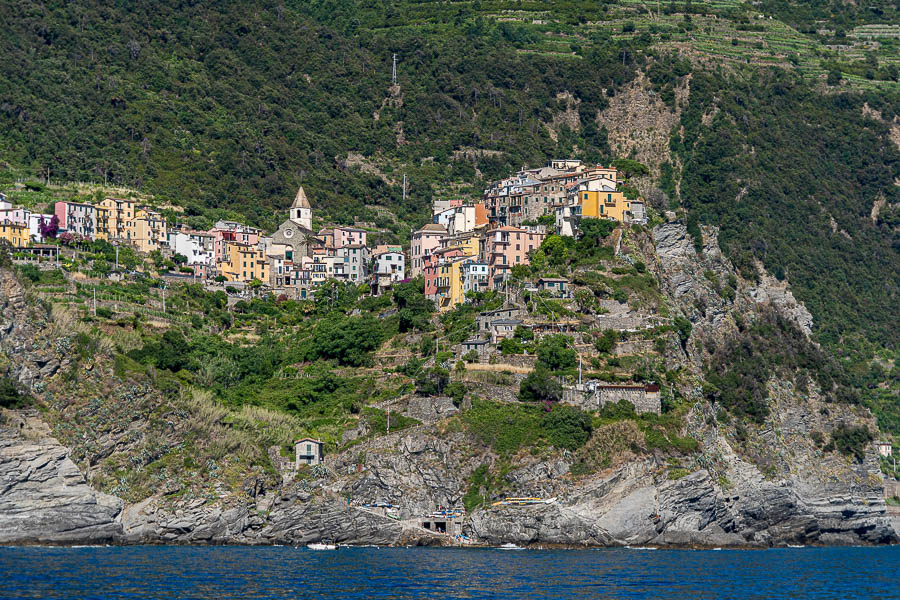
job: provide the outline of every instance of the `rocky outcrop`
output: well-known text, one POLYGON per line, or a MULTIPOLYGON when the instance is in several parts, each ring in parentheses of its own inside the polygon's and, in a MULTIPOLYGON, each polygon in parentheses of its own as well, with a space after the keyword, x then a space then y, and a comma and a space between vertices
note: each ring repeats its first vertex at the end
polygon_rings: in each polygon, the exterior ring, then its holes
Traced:
POLYGON ((123 541, 130 543, 222 544, 303 544, 326 540, 338 543, 391 545, 402 539, 410 540, 413 536, 405 535, 404 527, 397 521, 365 511, 351 508, 347 504, 301 492, 285 490, 274 498, 264 498, 253 504, 239 503, 227 508, 218 503, 208 503, 202 499, 184 502, 173 513, 159 497, 153 497, 125 509, 122 515, 123 541))
POLYGON ((68 450, 33 425, 41 423, 32 416, 24 417, 6 410, 0 418, 0 515, 0 543, 103 543, 119 541, 123 529, 117 520, 124 503, 118 498, 95 491, 87 483, 77 467, 68 457, 68 450))

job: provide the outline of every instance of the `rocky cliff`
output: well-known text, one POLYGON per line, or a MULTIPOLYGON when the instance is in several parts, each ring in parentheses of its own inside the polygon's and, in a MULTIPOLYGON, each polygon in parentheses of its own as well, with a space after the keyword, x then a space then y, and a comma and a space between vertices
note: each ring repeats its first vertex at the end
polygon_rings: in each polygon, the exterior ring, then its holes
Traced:
MULTIPOLYGON (((502 472, 502 488, 512 495, 556 496, 556 503, 524 507, 480 507, 467 516, 463 531, 473 543, 552 545, 765 546, 791 544, 878 544, 898 541, 883 499, 877 462, 870 450, 861 462, 823 450, 810 441, 812 431, 827 432, 838 423, 873 423, 860 407, 826 402, 814 385, 799 391, 790 380, 774 376, 767 382, 771 414, 747 434, 722 421, 697 387, 708 345, 763 309, 779 311, 808 333, 811 317, 784 285, 764 276, 757 282, 739 281, 733 298, 717 291, 709 272, 724 280, 735 272, 720 253, 711 229, 698 256, 683 225, 667 222, 648 235, 626 239, 621 252, 646 263, 657 278, 670 310, 690 318, 694 331, 683 345, 673 340, 665 354, 666 367, 694 374, 679 392, 693 403, 685 418, 685 434, 698 442, 698 451, 672 457, 644 447, 627 424, 603 426, 584 450, 519 453, 502 472), (611 450, 594 470, 575 470, 603 440, 611 450)), ((4 411, 0 430, 0 543, 194 543, 297 544, 320 540, 362 544, 441 544, 451 540, 418 527, 417 517, 437 507, 460 505, 478 466, 498 464, 502 459, 455 424, 458 410, 448 399, 408 397, 391 408, 416 418, 422 425, 383 436, 368 436, 366 431, 348 432, 348 449, 328 456, 326 468, 303 480, 242 473, 243 484, 229 487, 219 482, 202 496, 164 483, 136 497, 134 489, 112 488, 130 501, 95 490, 104 461, 129 460, 142 467, 154 426, 157 446, 178 445, 192 416, 151 393, 122 395, 135 384, 115 378, 102 360, 76 366, 107 385, 107 397, 88 413, 70 410, 57 381, 73 365, 59 353, 55 340, 61 339, 58 318, 28 298, 16 279, 5 271, 0 274, 1 334, 5 370, 49 405, 48 420, 69 414, 78 437, 47 427, 38 411, 4 411), (361 502, 388 502, 396 505, 400 521, 359 506, 361 502), (92 451, 83 444, 100 425, 96 412, 112 415, 98 431, 92 451), (61 446, 53 437, 55 430, 72 439, 72 447, 61 446)))
POLYGON ((5 410, 0 418, 0 543, 107 543, 122 540, 123 529, 118 519, 124 504, 119 498, 98 492, 87 485, 84 476, 68 457, 68 450, 51 437, 47 426, 34 414, 20 414, 5 410))

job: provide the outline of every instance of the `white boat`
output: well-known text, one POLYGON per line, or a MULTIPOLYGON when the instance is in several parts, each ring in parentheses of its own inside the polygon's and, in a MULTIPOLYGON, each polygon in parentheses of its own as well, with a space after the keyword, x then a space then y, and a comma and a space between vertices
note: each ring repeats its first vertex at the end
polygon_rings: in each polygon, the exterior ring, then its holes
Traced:
POLYGON ((504 550, 524 550, 524 548, 520 547, 513 543, 505 543, 500 546, 499 545, 499 549, 504 550))
POLYGON ((309 543, 307 546, 308 549, 317 551, 328 550, 334 550, 338 547, 334 544, 324 543, 309 543))

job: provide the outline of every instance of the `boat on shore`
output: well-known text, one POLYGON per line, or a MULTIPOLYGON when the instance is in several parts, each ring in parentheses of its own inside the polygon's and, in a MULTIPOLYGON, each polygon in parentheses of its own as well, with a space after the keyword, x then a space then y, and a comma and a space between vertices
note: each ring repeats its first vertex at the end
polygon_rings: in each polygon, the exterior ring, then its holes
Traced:
POLYGON ((500 501, 492 503, 492 506, 526 506, 548 504, 553 504, 557 502, 557 497, 549 498, 525 497, 507 497, 500 501))

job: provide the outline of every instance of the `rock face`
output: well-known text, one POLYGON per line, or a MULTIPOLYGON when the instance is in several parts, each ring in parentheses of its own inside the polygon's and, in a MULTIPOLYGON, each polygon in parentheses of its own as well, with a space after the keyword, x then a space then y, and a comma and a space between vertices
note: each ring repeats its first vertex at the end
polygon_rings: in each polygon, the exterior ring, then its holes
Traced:
MULTIPOLYGON (((685 433, 700 442, 699 453, 675 457, 645 452, 608 462, 600 472, 578 477, 569 470, 580 459, 566 451, 520 453, 502 473, 502 494, 559 498, 554 504, 484 507, 469 513, 462 531, 477 544, 602 546, 637 545, 676 546, 764 546, 792 544, 872 544, 897 542, 898 518, 889 514, 882 498, 877 461, 871 451, 861 463, 817 448, 810 439, 812 432, 828 433, 835 422, 870 423, 872 418, 852 406, 824 404, 813 390, 801 394, 788 382, 774 378, 768 384, 772 414, 754 434, 740 444, 717 424, 715 411, 697 391, 681 390, 696 402, 688 413, 685 433), (680 468, 671 471, 666 458, 675 459, 680 468)), ((77 465, 99 464, 76 458, 77 466, 35 413, 4 411, 0 420, 0 543, 302 544, 323 540, 359 544, 442 544, 451 540, 418 527, 415 518, 442 506, 459 506, 479 465, 497 466, 510 458, 497 456, 453 420, 459 410, 449 398, 410 398, 402 405, 383 406, 415 418, 421 425, 372 439, 364 429, 347 437, 355 445, 326 459, 327 471, 296 482, 291 472, 276 490, 253 485, 251 492, 175 498, 167 488, 133 505, 91 489, 77 465), (400 522, 358 503, 393 503, 400 522)), ((653 230, 654 248, 643 257, 657 277, 671 307, 691 320, 694 332, 685 343, 672 342, 666 368, 701 373, 702 350, 695 337, 720 335, 734 326, 733 313, 750 313, 763 303, 793 318, 805 332, 811 324, 808 313, 783 284, 766 277, 754 289, 736 278, 709 230, 699 255, 682 224, 669 222, 653 230), (722 294, 715 282, 735 281, 734 294, 722 294)), ((0 272, 0 337, 8 374, 35 391, 68 366, 45 314, 29 304, 21 287, 7 272, 0 272)), ((118 434, 101 434, 94 424, 78 433, 95 441, 94 460, 104 460, 146 417, 126 412, 118 434)), ((110 395, 110 405, 134 408, 141 390, 131 390, 127 396, 110 395)), ((498 396, 485 385, 478 392, 498 396)), ((177 442, 178 429, 167 433, 177 442)), ((630 421, 639 440, 644 437, 630 421)))
POLYGON ((238 504, 227 509, 215 504, 207 505, 203 499, 192 501, 184 508, 172 512, 160 507, 160 499, 155 497, 126 508, 122 515, 123 534, 122 541, 130 543, 231 544, 303 544, 326 540, 338 543, 391 545, 398 543, 404 535, 404 527, 398 522, 366 511, 353 509, 337 501, 312 497, 308 494, 285 490, 282 494, 264 503, 271 508, 267 512, 260 508, 262 502, 254 505, 238 504))
POLYGON ((25 421, 7 413, 0 428, 0 543, 103 543, 119 541, 123 529, 117 520, 124 503, 116 497, 100 493, 89 487, 76 465, 67 458, 67 449, 51 438, 27 439, 20 431, 33 432, 25 421))

